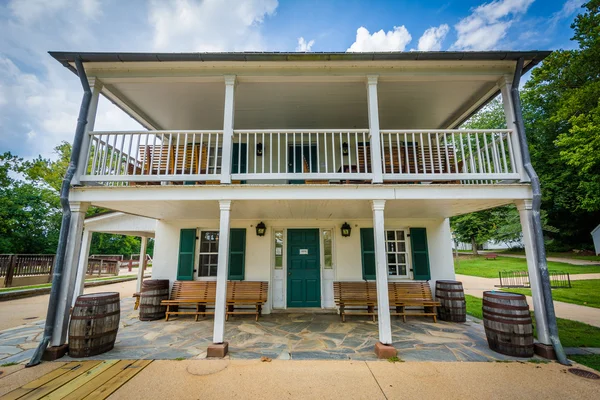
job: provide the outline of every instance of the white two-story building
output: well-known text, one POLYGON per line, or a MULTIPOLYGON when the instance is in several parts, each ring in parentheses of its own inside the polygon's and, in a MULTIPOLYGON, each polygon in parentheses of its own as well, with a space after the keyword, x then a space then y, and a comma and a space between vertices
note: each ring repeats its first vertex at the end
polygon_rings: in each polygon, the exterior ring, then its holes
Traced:
MULTIPOLYGON (((269 281, 269 298, 264 313, 277 309, 334 308, 333 281, 376 280, 380 304, 387 304, 387 281, 454 279, 449 217, 515 202, 521 213, 530 270, 535 270, 531 229, 531 188, 523 168, 513 106, 509 94, 518 59, 523 59, 525 73, 550 52, 528 52, 292 53, 87 53, 51 52, 53 57, 75 73, 79 57, 93 92, 78 168, 70 194, 72 217, 64 284, 65 308, 73 294, 85 210, 92 205, 157 220, 152 278, 174 280, 217 280, 214 343, 224 343, 225 292, 228 280, 269 281), (148 130, 103 132, 93 130, 99 95, 109 99, 148 130), (508 130, 462 130, 459 126, 498 94, 503 95, 508 130)), ((384 344, 391 344, 389 309, 379 308, 379 340, 384 344)), ((66 314, 60 310, 52 345, 65 343, 66 314)), ((543 304, 537 295, 539 341, 550 344, 544 330, 543 304)))

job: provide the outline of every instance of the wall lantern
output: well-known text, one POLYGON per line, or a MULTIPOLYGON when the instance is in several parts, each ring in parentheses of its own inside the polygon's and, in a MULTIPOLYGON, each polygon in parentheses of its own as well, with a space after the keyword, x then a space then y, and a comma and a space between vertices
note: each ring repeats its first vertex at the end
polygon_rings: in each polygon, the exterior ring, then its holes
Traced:
POLYGON ((257 236, 265 236, 266 231, 266 227, 264 223, 261 221, 260 223, 256 225, 256 232, 257 236))
POLYGON ((256 146, 256 156, 262 156, 263 154, 263 145, 262 143, 258 143, 256 146))
POLYGON ((350 237, 351 233, 351 226, 346 222, 342 225, 341 229, 341 233, 343 237, 350 237))
POLYGON ((349 147, 347 142, 343 142, 345 143, 342 143, 342 152, 343 156, 348 156, 349 152, 349 147))

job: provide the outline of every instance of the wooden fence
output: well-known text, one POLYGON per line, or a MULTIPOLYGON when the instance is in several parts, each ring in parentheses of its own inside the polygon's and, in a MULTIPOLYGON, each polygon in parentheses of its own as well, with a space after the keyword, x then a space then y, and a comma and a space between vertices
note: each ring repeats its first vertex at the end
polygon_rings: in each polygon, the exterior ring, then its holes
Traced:
POLYGON ((120 261, 112 259, 90 258, 88 260, 87 276, 94 275, 100 276, 105 275, 112 275, 117 276, 119 273, 119 267, 120 261))
POLYGON ((4 286, 8 287, 12 286, 13 278, 18 277, 43 276, 48 276, 48 282, 51 281, 55 257, 55 255, 23 254, 0 254, 0 278, 4 278, 4 286))

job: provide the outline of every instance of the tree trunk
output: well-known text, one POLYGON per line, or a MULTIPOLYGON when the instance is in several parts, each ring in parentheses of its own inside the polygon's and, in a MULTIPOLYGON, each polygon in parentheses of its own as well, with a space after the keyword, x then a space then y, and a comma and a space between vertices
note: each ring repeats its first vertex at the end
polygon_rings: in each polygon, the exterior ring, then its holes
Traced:
POLYGON ((474 256, 476 256, 478 255, 477 244, 475 237, 472 237, 471 241, 472 247, 472 251, 474 256))

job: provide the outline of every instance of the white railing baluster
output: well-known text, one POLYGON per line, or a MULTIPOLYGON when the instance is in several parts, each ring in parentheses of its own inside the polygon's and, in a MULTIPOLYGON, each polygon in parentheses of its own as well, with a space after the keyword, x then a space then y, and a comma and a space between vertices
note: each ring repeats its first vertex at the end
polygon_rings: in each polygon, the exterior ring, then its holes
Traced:
POLYGON ((436 148, 438 157, 439 173, 443 173, 443 168, 441 158, 441 151, 439 139, 439 135, 438 133, 434 133, 436 140, 436 148))
POLYGON ((449 159, 449 148, 447 140, 447 134, 445 133, 443 133, 444 137, 444 141, 445 157, 446 162, 445 167, 446 167, 446 171, 449 172, 451 171, 451 167, 449 159))
POLYGON ((500 150, 502 155, 503 167, 503 171, 501 172, 508 173, 508 169, 506 157, 506 153, 504 143, 504 139, 505 135, 504 133, 500 133, 499 135, 500 145, 500 150))
POLYGON ((206 168, 206 174, 209 175, 210 175, 210 171, 211 149, 211 136, 212 136, 209 132, 207 135, 208 138, 207 143, 206 168))

